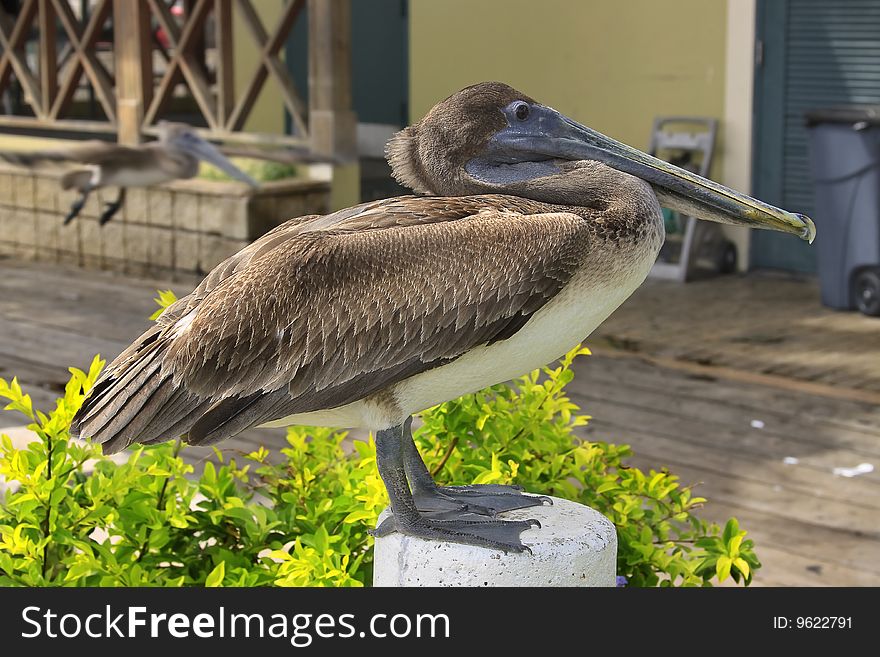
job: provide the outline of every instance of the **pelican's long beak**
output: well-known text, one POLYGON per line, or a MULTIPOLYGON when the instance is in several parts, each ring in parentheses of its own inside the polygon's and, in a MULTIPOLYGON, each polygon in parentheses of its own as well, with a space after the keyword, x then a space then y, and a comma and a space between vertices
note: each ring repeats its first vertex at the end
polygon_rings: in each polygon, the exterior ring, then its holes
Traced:
POLYGON ((702 219, 792 233, 812 243, 817 230, 810 218, 802 214, 785 211, 640 151, 575 122, 553 109, 543 106, 535 106, 528 124, 506 128, 495 135, 509 150, 526 151, 547 157, 574 160, 595 160, 644 180, 652 185, 662 205, 702 219))
POLYGON ((196 157, 213 165, 234 179, 244 182, 255 188, 259 186, 256 181, 237 167, 228 159, 213 145, 197 136, 193 135, 193 139, 187 146, 196 157))

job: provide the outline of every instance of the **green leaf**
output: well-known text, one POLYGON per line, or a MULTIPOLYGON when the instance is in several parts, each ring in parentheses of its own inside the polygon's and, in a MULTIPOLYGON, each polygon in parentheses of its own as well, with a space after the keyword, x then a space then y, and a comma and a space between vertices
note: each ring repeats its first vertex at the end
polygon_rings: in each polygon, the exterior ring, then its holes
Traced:
POLYGON ((719 582, 722 582, 729 577, 732 564, 730 557, 724 555, 719 557, 716 563, 716 572, 719 582))
POLYGON ((207 577, 205 583, 205 587, 222 587, 223 581, 225 577, 225 562, 221 561, 211 572, 207 577))
POLYGON ((732 537, 728 543, 728 553, 732 558, 738 556, 740 552, 740 546, 742 542, 744 537, 744 532, 732 537))
POLYGON ((602 484, 596 488, 596 493, 600 494, 602 493, 619 489, 620 487, 617 481, 612 480, 602 484))
POLYGON ((159 309, 152 314, 149 318, 151 320, 157 320, 165 310, 165 309, 178 300, 175 294, 172 290, 158 290, 158 297, 154 298, 154 301, 159 305, 159 309))
POLYGON ((737 518, 733 517, 728 520, 725 526, 722 538, 723 542, 727 545, 731 542, 732 538, 738 534, 740 530, 739 529, 737 518))

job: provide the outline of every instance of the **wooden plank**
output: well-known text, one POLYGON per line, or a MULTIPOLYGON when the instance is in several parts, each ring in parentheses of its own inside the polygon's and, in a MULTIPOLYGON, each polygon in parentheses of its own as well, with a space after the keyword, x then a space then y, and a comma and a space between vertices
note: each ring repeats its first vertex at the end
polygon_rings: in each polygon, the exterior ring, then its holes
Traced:
MULTIPOLYGON (((712 409, 712 405, 720 402, 702 401, 705 412, 690 413, 671 403, 664 409, 662 393, 635 389, 625 384, 613 388, 599 381, 593 381, 590 385, 582 383, 571 389, 570 396, 583 410, 595 418, 594 422, 617 421, 630 428, 674 436, 679 426, 686 426, 699 442, 714 446, 721 445, 730 451, 742 450, 776 459, 792 456, 815 462, 815 467, 828 467, 833 461, 825 456, 839 451, 840 457, 878 459, 878 442, 873 435, 828 424, 795 423, 794 428, 782 428, 762 414, 766 422, 763 427, 751 427, 752 413, 724 417, 724 412, 712 409)), ((685 408, 689 407, 689 401, 684 401, 685 408)))
MULTIPOLYGON (((800 464, 785 464, 782 457, 768 457, 744 446, 728 446, 723 439, 716 445, 711 442, 713 436, 704 437, 699 427, 683 424, 671 433, 653 429, 638 429, 619 417, 612 417, 606 412, 601 415, 602 420, 594 420, 582 434, 589 439, 630 444, 636 452, 648 452, 681 462, 691 462, 696 458, 699 465, 709 470, 723 472, 745 479, 768 482, 797 490, 807 497, 816 496, 873 508, 880 514, 880 479, 876 472, 852 478, 843 477, 833 474, 833 467, 813 458, 812 465, 807 457, 803 457, 800 464)), ((858 455, 836 451, 837 460, 830 459, 836 466, 845 465, 852 466, 862 461, 858 455)), ((662 460, 653 467, 658 468, 663 465, 662 460)))
POLYGON ((113 23, 115 39, 115 52, 117 107, 117 114, 119 126, 118 139, 121 144, 136 145, 141 141, 141 130, 146 111, 153 97, 152 35, 149 7, 143 2, 128 2, 124 0, 113 0, 113 23))
POLYGON ((832 562, 804 558, 785 549, 770 545, 758 546, 759 558, 762 562, 762 567, 758 572, 753 584, 760 586, 862 586, 876 587, 880 585, 880 575, 860 569, 844 567, 832 562))
MULTIPOLYGON (((796 373, 803 377, 808 370, 802 369, 784 369, 766 368, 768 373, 751 371, 717 365, 706 365, 696 362, 639 354, 637 357, 654 363, 661 367, 699 374, 705 374, 754 384, 784 388, 788 390, 810 394, 864 402, 872 404, 880 404, 880 394, 869 390, 834 386, 817 381, 809 381, 802 378, 788 378, 796 373)), ((622 354, 600 348, 596 352, 607 356, 622 355, 633 358, 633 354, 622 354)))
POLYGON ((102 0, 102 3, 95 7, 92 15, 83 36, 82 47, 82 56, 83 68, 90 81, 105 114, 109 122, 115 125, 117 120, 117 106, 114 91, 114 81, 109 75, 95 53, 94 44, 106 19, 109 14, 111 5, 109 0, 102 0))
MULTIPOLYGON (((671 386, 678 396, 684 399, 696 398, 726 403, 729 407, 738 409, 744 413, 755 413, 760 416, 768 409, 800 419, 809 424, 819 423, 880 437, 880 408, 873 404, 857 401, 830 397, 791 393, 787 389, 769 385, 750 385, 737 380, 713 376, 710 370, 681 373, 677 370, 663 367, 654 362, 646 361, 640 358, 622 358, 614 368, 615 375, 625 377, 628 383, 640 389, 646 386, 661 387, 671 386)), ((595 357, 601 361, 604 357, 600 355, 595 357)))
POLYGON ((143 122, 145 126, 154 124, 159 113, 164 105, 170 98, 174 88, 180 78, 181 74, 179 65, 180 61, 179 45, 181 41, 180 31, 174 18, 171 14, 169 8, 160 0, 149 0, 149 5, 153 14, 167 36, 173 53, 166 66, 165 72, 159 83, 152 100, 148 105, 143 122))
MULTIPOLYGON (((204 129, 195 129, 196 134, 210 140, 221 140, 226 143, 264 145, 268 147, 289 146, 297 148, 307 147, 308 141, 296 135, 283 135, 259 133, 232 132, 221 129, 210 130, 204 129)), ((153 126, 142 130, 146 135, 159 136, 159 130, 153 126)), ((328 158, 319 155, 310 153, 311 161, 327 163, 328 158)), ((336 158, 329 158, 331 162, 336 162, 336 158)), ((306 162, 310 159, 302 159, 306 162)))
POLYGON ((87 369, 94 355, 99 354, 104 358, 116 357, 130 342, 108 340, 91 336, 78 335, 62 329, 55 329, 19 319, 12 321, 4 317, 0 317, 0 359, 21 353, 22 345, 28 345, 28 359, 48 366, 57 365, 65 369, 71 366, 87 369))
POLYGON ((14 54, 10 48, 12 41, 12 34, 15 30, 16 24, 5 12, 0 12, 0 46, 3 52, 0 55, 0 89, 5 89, 9 79, 10 67, 11 66, 10 59, 14 54))
POLYGON ((286 42, 293 27, 301 12, 305 7, 305 0, 294 0, 286 6, 280 19, 276 24, 272 34, 265 46, 261 56, 281 88, 286 105, 291 114, 298 134, 304 137, 308 137, 308 129, 305 119, 308 109, 297 90, 287 65, 278 59, 278 55, 282 47, 286 42))
POLYGON ((876 322, 857 313, 840 313, 821 307, 816 282, 751 275, 745 278, 727 277, 680 286, 666 282, 650 281, 637 291, 590 339, 593 344, 624 345, 644 355, 697 362, 706 361, 728 368, 759 373, 778 373, 801 380, 860 389, 860 380, 877 381, 880 377, 880 359, 865 358, 876 335, 876 322), (694 326, 700 326, 699 340, 694 340, 694 326))
POLYGON ((18 269, 5 267, 0 263, 3 280, 0 284, 0 314, 10 320, 20 319, 29 322, 67 330, 82 335, 129 342, 150 325, 148 318, 155 310, 156 289, 173 289, 182 297, 194 286, 157 282, 131 283, 131 279, 107 275, 103 272, 73 273, 63 270, 18 269))
POLYGON ((298 93, 288 70, 287 65, 275 57, 264 56, 265 69, 271 73, 279 86, 284 103, 291 115, 297 128, 297 134, 307 137, 309 132, 304 119, 307 111, 305 104, 298 93))
MULTIPOLYGON (((30 395, 33 407, 34 408, 47 413, 55 408, 56 400, 59 396, 56 392, 37 386, 21 382, 22 386, 25 392, 30 395)), ((20 425, 28 422, 27 418, 23 414, 16 412, 3 410, 5 404, 0 406, 0 425, 20 425)))
POLYGON ((0 261, 0 269, 8 279, 0 282, 3 286, 9 281, 17 281, 25 286, 30 285, 37 290, 43 285, 61 284, 62 288, 58 292, 60 296, 78 291, 83 287, 109 293, 115 293, 124 298, 135 292, 151 293, 158 289, 176 289, 182 292, 192 289, 203 277, 194 274, 185 276, 185 280, 177 282, 154 278, 136 278, 112 271, 87 270, 76 267, 10 259, 0 261), (76 281, 76 289, 72 288, 72 281, 76 281))
POLYGON ((241 130, 247 118, 252 110, 257 98, 268 75, 266 68, 261 61, 258 65, 257 70, 249 77, 244 90, 237 103, 230 114, 226 127, 230 130, 241 130))
MULTIPOLYGON (((48 412, 54 408, 58 397, 63 395, 64 388, 69 378, 69 373, 65 367, 56 364, 51 366, 34 362, 16 354, 0 354, 0 377, 10 381, 17 378, 25 393, 30 394, 34 408, 48 412)), ((21 414, 10 411, 3 411, 5 404, 0 403, 0 425, 8 425, 21 424, 24 420, 21 414)))
POLYGON ((880 527, 878 527, 876 510, 860 505, 803 495, 801 491, 776 484, 743 479, 727 473, 702 467, 697 461, 700 455, 686 461, 667 458, 661 453, 651 453, 643 449, 628 461, 641 468, 658 468, 664 464, 685 483, 696 484, 695 494, 748 509, 842 532, 847 532, 875 541, 880 540, 880 527))
POLYGON ((737 428, 711 418, 712 415, 723 415, 723 409, 706 410, 707 419, 702 419, 700 414, 692 415, 683 412, 663 409, 661 400, 651 406, 619 399, 627 394, 620 390, 599 395, 574 393, 570 397, 589 414, 594 416, 593 425, 597 430, 613 418, 624 418, 618 421, 622 429, 649 432, 673 437, 686 426, 693 441, 698 444, 711 445, 724 442, 732 456, 739 449, 782 461, 785 457, 796 457, 813 469, 856 465, 862 462, 878 463, 880 447, 872 438, 866 439, 852 432, 844 432, 828 427, 817 427, 808 431, 811 439, 799 438, 798 430, 778 430, 771 428, 754 429, 745 421, 737 428))
POLYGON ((0 126, 16 128, 32 128, 74 131, 98 134, 111 134, 115 132, 114 126, 109 122, 78 120, 55 120, 47 121, 36 117, 9 115, 0 115, 0 126))
MULTIPOLYGON (((706 496, 709 501, 697 514, 720 525, 732 516, 739 520, 741 526, 756 543, 758 555, 764 565, 763 572, 756 581, 771 585, 873 585, 880 577, 875 556, 880 548, 877 536, 866 535, 862 531, 837 528, 804 521, 791 515, 787 507, 756 509, 756 500, 751 496, 740 494, 738 499, 732 499, 715 481, 708 481, 697 489, 697 494, 706 496), (862 561, 868 555, 867 561, 862 561)), ((648 467, 652 459, 635 457, 631 462, 642 467, 648 467)))
MULTIPOLYGON (((765 434, 759 431, 736 433, 722 430, 707 423, 684 421, 674 417, 663 418, 663 414, 647 411, 613 402, 590 400, 588 407, 595 416, 583 431, 583 435, 592 440, 632 444, 637 448, 643 444, 665 444, 670 441, 678 445, 677 449, 688 449, 712 459, 759 461, 763 468, 780 472, 785 477, 795 476, 817 486, 822 482, 835 487, 839 484, 848 490, 851 486, 832 473, 836 467, 853 467, 872 458, 844 448, 830 446, 825 450, 812 451, 792 440, 765 434), (797 459, 795 464, 785 461, 792 458, 797 459)), ((875 485, 880 484, 880 476, 876 471, 859 476, 858 481, 875 485)), ((880 491, 872 489, 862 493, 880 496, 880 491)))
POLYGON ((29 358, 27 354, 3 353, 0 357, 0 376, 8 381, 14 378, 18 378, 22 385, 26 384, 32 388, 40 388, 50 395, 54 404, 54 398, 63 393, 66 384, 70 376, 66 366, 59 363, 48 364, 29 358))
POLYGON ((48 112, 52 105, 57 89, 57 53, 56 49, 57 37, 56 23, 50 7, 51 0, 39 0, 38 22, 39 28, 39 58, 41 91, 43 100, 44 111, 48 112))
POLYGON ((128 344, 149 327, 149 323, 146 319, 149 313, 143 315, 143 319, 138 320, 133 316, 119 314, 115 315, 109 312, 102 314, 95 313, 88 317, 83 314, 72 314, 72 312, 81 312, 85 309, 77 304, 72 304, 68 309, 56 307, 29 311, 23 307, 10 311, 5 311, 7 305, 5 301, 0 306, 7 320, 15 322, 24 322, 32 326, 63 330, 72 334, 128 344))
POLYGON ((762 416, 767 409, 801 419, 806 424, 820 423, 861 432, 880 437, 880 410, 875 405, 857 401, 795 393, 777 386, 747 384, 737 380, 713 375, 713 369, 694 371, 663 367, 656 360, 639 357, 607 357, 605 352, 596 352, 592 358, 580 361, 576 366, 578 385, 592 381, 611 384, 618 380, 639 390, 666 390, 683 400, 696 399, 723 403, 753 417, 762 416))
POLYGON ((217 119, 216 104, 202 69, 198 62, 193 50, 194 45, 203 33, 211 3, 207 0, 196 0, 192 12, 188 15, 182 30, 180 39, 175 48, 172 62, 177 60, 179 70, 183 75, 194 98, 210 128, 217 129, 221 127, 217 119))
POLYGON ((217 54, 216 72, 217 110, 218 124, 223 127, 229 129, 229 118, 234 106, 235 100, 234 73, 235 62, 234 58, 233 37, 232 7, 231 0, 215 0, 214 12, 215 22, 215 38, 217 54))
POLYGON ((308 0, 309 38, 309 132, 313 151, 322 154, 349 157, 354 155, 356 143, 356 119, 352 109, 351 86, 351 25, 350 4, 344 0, 308 0))
POLYGON ((760 558, 764 547, 773 547, 813 563, 833 563, 858 571, 865 571, 880 576, 880 562, 877 557, 880 546, 875 540, 867 539, 853 532, 843 532, 800 522, 774 514, 766 514, 712 498, 699 512, 700 517, 721 525, 731 517, 736 517, 748 534, 756 543, 760 558))
POLYGON ((77 89, 77 85, 82 74, 82 60, 74 53, 67 68, 67 73, 62 81, 61 85, 56 94, 49 112, 49 118, 54 120, 58 118, 63 111, 69 106, 77 89))
POLYGON ((163 32, 166 34, 171 47, 175 48, 180 40, 180 29, 168 6, 161 0, 147 0, 147 3, 163 32))

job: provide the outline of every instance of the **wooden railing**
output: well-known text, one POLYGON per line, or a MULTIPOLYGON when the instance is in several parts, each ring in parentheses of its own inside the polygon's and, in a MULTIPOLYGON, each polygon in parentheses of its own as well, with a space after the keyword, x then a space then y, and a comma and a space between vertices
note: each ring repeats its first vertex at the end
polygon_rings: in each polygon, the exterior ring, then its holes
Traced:
POLYGON ((351 110, 350 73, 350 0, 288 0, 274 26, 264 26, 251 0, 187 0, 185 16, 174 16, 165 0, 91 0, 88 15, 79 19, 67 0, 23 0, 15 18, 0 10, 0 94, 16 92, 19 85, 28 114, 0 114, 0 126, 115 134, 122 143, 136 143, 153 131, 168 104, 179 97, 182 84, 206 136, 231 141, 296 145, 324 155, 346 155, 353 149, 355 119, 351 110), (244 133, 242 131, 268 78, 277 82, 281 101, 291 117, 292 135, 244 133), (307 7, 309 21, 309 102, 307 106, 280 54, 298 16, 307 7), (232 39, 233 19, 242 22, 258 54, 256 69, 236 94, 234 66, 242 45, 232 39), (84 75, 88 80, 100 118, 78 118, 70 114, 84 75), (112 57, 103 62, 96 46, 111 21, 114 35, 112 57), (207 30, 212 30, 213 56, 209 66, 205 46, 207 30))

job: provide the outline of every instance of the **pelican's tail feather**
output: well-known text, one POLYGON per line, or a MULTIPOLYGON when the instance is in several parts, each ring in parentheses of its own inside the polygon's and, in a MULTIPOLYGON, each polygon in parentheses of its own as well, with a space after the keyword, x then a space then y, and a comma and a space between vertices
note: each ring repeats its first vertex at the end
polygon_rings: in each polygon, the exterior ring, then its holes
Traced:
POLYGON ((162 363, 167 347, 168 335, 159 326, 155 326, 142 335, 136 342, 111 363, 96 383, 72 422, 71 436, 91 439, 101 443, 105 454, 117 452, 136 442, 153 443, 176 438, 188 431, 190 427, 212 402, 194 395, 175 383, 171 375, 163 371, 162 363))

